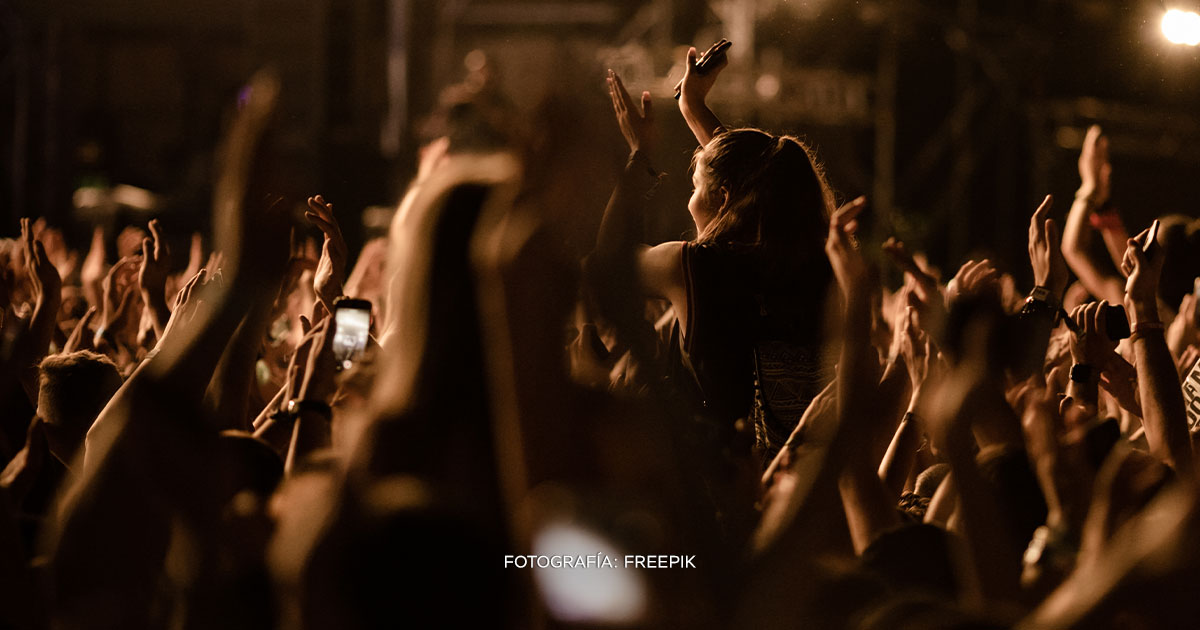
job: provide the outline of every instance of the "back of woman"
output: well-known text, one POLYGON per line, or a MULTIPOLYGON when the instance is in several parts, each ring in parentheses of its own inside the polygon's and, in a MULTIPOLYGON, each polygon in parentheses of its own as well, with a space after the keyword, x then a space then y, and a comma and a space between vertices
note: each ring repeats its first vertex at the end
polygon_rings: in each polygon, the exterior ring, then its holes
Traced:
POLYGON ((730 430, 739 418, 752 417, 755 448, 769 460, 778 449, 826 379, 820 364, 822 312, 832 274, 822 248, 831 201, 829 191, 810 151, 796 137, 771 135, 753 128, 721 132, 696 154, 694 167, 698 201, 690 205, 700 231, 696 242, 683 245, 681 259, 688 314, 680 339, 681 360, 692 370, 701 392, 704 412, 730 430))
MULTIPOLYGON (((694 49, 680 91, 679 108, 700 144, 693 157, 692 179, 695 188, 687 206, 696 228, 696 240, 639 247, 643 206, 659 175, 648 160, 655 141, 652 98, 644 91, 639 109, 615 73, 609 72, 608 85, 618 122, 632 152, 606 210, 596 247, 589 257, 590 275, 610 284, 627 275, 631 258, 643 293, 670 301, 677 318, 672 337, 669 367, 684 410, 704 421, 725 452, 744 462, 756 443, 758 457, 771 458, 825 381, 820 365, 820 323, 832 273, 823 249, 833 198, 811 150, 795 136, 777 136, 755 129, 726 130, 703 102, 720 67, 698 76, 694 49)), ((618 300, 626 287, 607 287, 618 300)))

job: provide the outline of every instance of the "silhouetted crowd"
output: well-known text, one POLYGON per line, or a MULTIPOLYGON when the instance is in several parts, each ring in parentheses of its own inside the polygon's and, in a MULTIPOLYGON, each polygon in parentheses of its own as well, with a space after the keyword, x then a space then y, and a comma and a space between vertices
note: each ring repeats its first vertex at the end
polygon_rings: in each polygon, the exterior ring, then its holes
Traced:
POLYGON ((1049 194, 1029 215, 1027 261, 968 260, 948 275, 900 241, 868 238, 869 199, 840 202, 813 148, 797 137, 723 126, 706 99, 726 63, 724 39, 701 56, 689 49, 677 108, 698 142, 691 162, 693 239, 646 245, 644 221, 663 175, 652 161, 659 138, 652 94, 631 95, 613 71, 605 78, 617 125, 630 148, 589 254, 580 261, 562 241, 559 145, 519 124, 485 79, 446 91, 390 230, 352 255, 340 225, 357 214, 279 186, 268 137, 281 92, 270 72, 253 77, 218 149, 210 235, 194 234, 188 252, 170 252, 171 216, 95 231, 85 254, 43 219, 21 219, 19 236, 0 241, 0 410, 0 626, 15 628, 887 628, 1195 628, 1189 599, 1200 578, 1200 496, 1192 449, 1200 406, 1200 237, 1189 217, 1169 216, 1128 230, 1110 199, 1108 141, 1097 126, 1088 130, 1079 160, 1080 185, 1060 229, 1049 194))

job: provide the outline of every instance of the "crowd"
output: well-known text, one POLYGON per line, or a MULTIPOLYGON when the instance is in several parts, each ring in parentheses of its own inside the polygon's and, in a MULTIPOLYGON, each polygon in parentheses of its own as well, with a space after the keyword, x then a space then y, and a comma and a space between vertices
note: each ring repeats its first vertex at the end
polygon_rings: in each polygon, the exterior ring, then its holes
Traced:
POLYGON ((693 239, 646 246, 643 222, 661 176, 652 161, 658 138, 652 95, 630 96, 616 72, 605 78, 616 122, 630 149, 589 254, 579 261, 548 222, 555 203, 555 139, 524 137, 484 84, 447 91, 436 127, 386 237, 369 241, 352 259, 332 203, 280 189, 267 139, 281 89, 269 72, 255 76, 219 147, 210 238, 195 234, 186 258, 169 250, 170 216, 112 233, 98 227, 85 255, 43 220, 24 219, 0 255, 1 357, 0 626, 16 628, 384 628, 403 627, 890 628, 1191 628, 1190 590, 1200 581, 1199 501, 1185 381, 1200 355, 1200 271, 1188 218, 1166 216, 1131 236, 1110 203, 1108 144, 1099 127, 1089 129, 1079 160, 1080 183, 1060 232, 1049 194, 1029 216, 1027 261, 968 260, 948 279, 899 240, 871 241, 858 228, 872 208, 864 197, 840 205, 814 150, 799 138, 756 129, 727 129, 706 103, 726 60, 700 64, 691 49, 677 107, 697 141, 691 167, 693 239), (371 336, 363 354, 347 362, 335 344, 343 295, 371 302, 371 336), (630 555, 691 559, 662 570, 620 563, 630 555), (1095 261, 1091 243, 1097 231, 1112 261, 1095 261), (565 569, 561 558, 595 557, 565 569))

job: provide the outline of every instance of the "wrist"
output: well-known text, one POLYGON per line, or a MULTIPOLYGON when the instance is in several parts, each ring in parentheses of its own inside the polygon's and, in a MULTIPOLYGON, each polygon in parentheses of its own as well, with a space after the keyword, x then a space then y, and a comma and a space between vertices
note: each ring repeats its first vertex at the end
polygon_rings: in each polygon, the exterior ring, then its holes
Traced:
POLYGON ((1056 287, 1050 285, 1048 280, 1041 280, 1028 295, 1027 301, 1043 302, 1052 309, 1056 310, 1061 307, 1062 297, 1062 292, 1056 287))
POLYGON ((915 415, 916 411, 920 406, 923 399, 924 386, 922 385, 915 385, 912 392, 906 414, 915 415))
POLYGON ((1146 324, 1160 323, 1160 320, 1157 303, 1153 301, 1129 300, 1129 305, 1128 314, 1131 326, 1141 323, 1146 324))
POLYGON ((1095 208, 1101 206, 1106 201, 1102 196, 1098 188, 1093 184, 1083 184, 1076 190, 1075 199, 1078 202, 1083 202, 1087 204, 1089 208, 1095 208))
POLYGON ((1069 373, 1069 381, 1075 383, 1089 385, 1098 385, 1100 378, 1100 370, 1097 366, 1079 362, 1075 362, 1072 366, 1069 373))
POLYGON ((679 101, 679 109, 684 112, 689 112, 706 107, 705 96, 698 96, 684 91, 681 95, 679 101))
POLYGON ((326 384, 323 379, 312 378, 304 381, 300 389, 297 400, 309 400, 322 403, 328 405, 334 396, 336 389, 332 382, 326 384))
POLYGON ((289 400, 285 407, 286 415, 294 420, 298 419, 305 414, 320 416, 330 421, 332 420, 332 410, 329 404, 323 401, 310 399, 303 397, 295 399, 289 400))

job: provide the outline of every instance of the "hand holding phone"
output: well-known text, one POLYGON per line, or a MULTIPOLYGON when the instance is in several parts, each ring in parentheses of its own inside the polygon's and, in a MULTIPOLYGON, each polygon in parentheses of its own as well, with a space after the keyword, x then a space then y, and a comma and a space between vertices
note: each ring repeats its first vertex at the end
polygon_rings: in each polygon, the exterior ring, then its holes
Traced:
POLYGON ((1157 243, 1157 235, 1159 231, 1160 223, 1159 219, 1155 219, 1150 226, 1145 242, 1142 244, 1144 253, 1149 253, 1151 248, 1157 243))
MULTIPOLYGON (((722 38, 698 57, 690 70, 700 76, 704 76, 723 67, 727 60, 726 51, 732 44, 729 40, 722 38)), ((674 98, 678 100, 682 94, 683 81, 681 80, 675 87, 674 98)))
POLYGON ((340 370, 348 368, 363 357, 369 338, 371 318, 371 303, 365 300, 340 297, 334 301, 334 315, 336 326, 332 348, 340 370))

